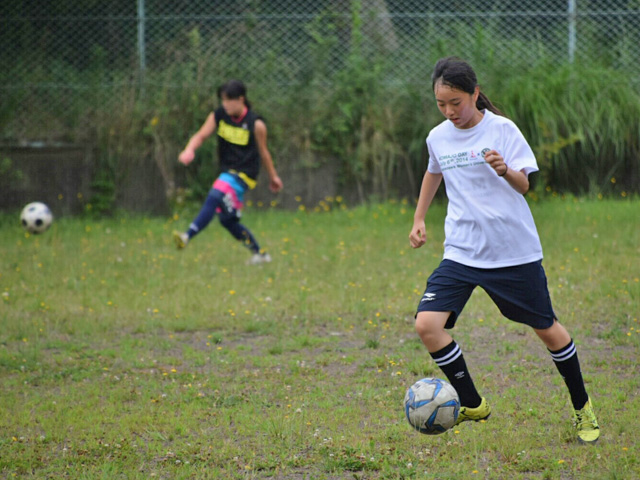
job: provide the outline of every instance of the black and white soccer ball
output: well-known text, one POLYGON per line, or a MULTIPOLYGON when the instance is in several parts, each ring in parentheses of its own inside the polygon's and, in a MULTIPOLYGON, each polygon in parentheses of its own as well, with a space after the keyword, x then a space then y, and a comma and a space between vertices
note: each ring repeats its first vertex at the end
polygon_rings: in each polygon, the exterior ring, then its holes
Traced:
POLYGON ((51 225, 53 221, 53 215, 49 208, 46 204, 39 202, 32 202, 25 206, 21 212, 20 219, 23 228, 32 234, 39 234, 45 232, 51 225))
POLYGON ((424 434, 435 435, 443 433, 455 425, 459 414, 460 406, 459 396, 453 386, 444 380, 436 378, 423 378, 410 387, 407 391, 404 400, 404 406, 406 418, 415 429, 424 434))

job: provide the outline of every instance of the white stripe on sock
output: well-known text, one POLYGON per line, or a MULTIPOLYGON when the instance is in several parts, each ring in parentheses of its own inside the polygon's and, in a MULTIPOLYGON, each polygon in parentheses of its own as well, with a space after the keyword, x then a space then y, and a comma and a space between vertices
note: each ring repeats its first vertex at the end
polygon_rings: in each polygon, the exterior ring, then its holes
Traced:
POLYGON ((575 345, 572 341, 571 344, 561 352, 555 353, 551 353, 552 359, 556 362, 562 362, 567 360, 576 354, 577 349, 575 345))
POLYGON ((440 367, 447 365, 453 362, 459 358, 462 354, 461 350, 457 344, 454 349, 448 354, 441 358, 434 359, 436 364, 440 367))

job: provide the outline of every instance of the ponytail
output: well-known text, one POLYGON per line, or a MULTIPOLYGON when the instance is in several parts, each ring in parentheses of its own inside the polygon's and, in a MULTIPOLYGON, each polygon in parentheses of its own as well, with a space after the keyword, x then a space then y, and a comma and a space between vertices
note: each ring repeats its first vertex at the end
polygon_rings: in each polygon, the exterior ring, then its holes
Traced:
POLYGON ((476 102, 476 109, 481 110, 486 109, 497 115, 506 117, 506 115, 496 107, 492 103, 486 95, 480 90, 478 98, 476 102))

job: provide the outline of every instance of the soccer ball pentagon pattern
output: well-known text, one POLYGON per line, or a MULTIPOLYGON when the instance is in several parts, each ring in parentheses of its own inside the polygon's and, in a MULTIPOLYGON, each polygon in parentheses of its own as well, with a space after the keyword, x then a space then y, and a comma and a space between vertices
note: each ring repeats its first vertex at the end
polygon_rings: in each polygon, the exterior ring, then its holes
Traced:
POLYGON ((20 218, 23 228, 32 234, 37 234, 45 232, 51 225, 53 221, 53 216, 48 206, 40 202, 32 202, 25 206, 22 211, 20 218))
POLYGON ((459 396, 453 386, 444 380, 436 378, 423 378, 410 387, 407 391, 404 400, 405 414, 409 422, 415 429, 424 434, 435 435, 443 433, 456 424, 460 408, 459 396))

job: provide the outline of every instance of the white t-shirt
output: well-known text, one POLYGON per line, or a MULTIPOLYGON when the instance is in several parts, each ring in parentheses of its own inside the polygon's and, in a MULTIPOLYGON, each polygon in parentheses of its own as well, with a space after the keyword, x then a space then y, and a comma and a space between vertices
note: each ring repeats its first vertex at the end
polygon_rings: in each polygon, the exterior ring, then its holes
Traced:
POLYGON ((480 268, 498 268, 525 264, 542 259, 542 248, 532 215, 524 196, 514 190, 505 179, 498 176, 495 171, 483 158, 484 152, 494 149, 502 155, 507 166, 516 171, 524 170, 527 175, 538 170, 534 154, 518 127, 510 120, 485 109, 483 119, 471 129, 457 129, 449 119, 432 129, 426 140, 430 157, 427 171, 436 174, 442 173, 449 202, 445 224, 444 259, 449 259, 465 265, 480 268))

